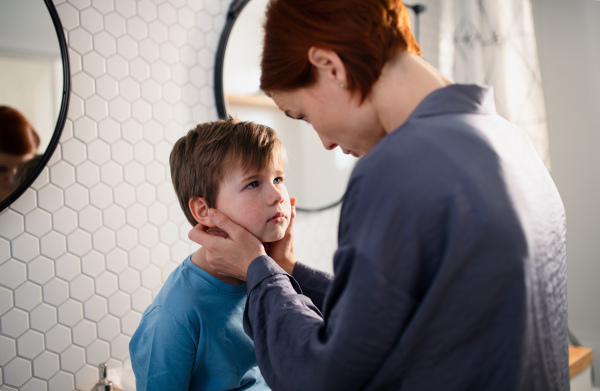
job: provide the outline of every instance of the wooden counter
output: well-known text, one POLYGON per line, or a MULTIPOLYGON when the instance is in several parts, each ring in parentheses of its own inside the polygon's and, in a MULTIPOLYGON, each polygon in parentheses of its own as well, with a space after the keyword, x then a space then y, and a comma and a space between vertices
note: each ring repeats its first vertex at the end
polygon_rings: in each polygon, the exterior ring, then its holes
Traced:
POLYGON ((572 378, 587 368, 592 364, 593 358, 592 349, 590 348, 574 346, 569 346, 569 360, 570 378, 572 378))

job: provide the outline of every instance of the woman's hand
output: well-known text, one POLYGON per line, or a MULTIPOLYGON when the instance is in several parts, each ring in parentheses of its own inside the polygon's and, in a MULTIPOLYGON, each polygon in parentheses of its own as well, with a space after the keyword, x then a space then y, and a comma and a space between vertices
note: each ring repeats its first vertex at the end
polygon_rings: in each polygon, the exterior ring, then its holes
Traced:
POLYGON ((291 212, 290 221, 284 237, 278 241, 269 243, 265 246, 268 255, 280 265, 287 273, 291 275, 297 261, 295 257, 293 246, 293 227, 296 214, 295 206, 296 202, 296 198, 290 198, 291 208, 291 212))
POLYGON ((247 230, 231 221, 229 218, 222 213, 214 209, 209 209, 209 217, 220 231, 213 229, 210 233, 208 227, 198 224, 189 232, 188 237, 193 241, 203 246, 206 250, 206 255, 207 261, 216 273, 233 277, 245 281, 247 278, 247 271, 250 264, 255 258, 266 254, 262 243, 253 235, 247 230))

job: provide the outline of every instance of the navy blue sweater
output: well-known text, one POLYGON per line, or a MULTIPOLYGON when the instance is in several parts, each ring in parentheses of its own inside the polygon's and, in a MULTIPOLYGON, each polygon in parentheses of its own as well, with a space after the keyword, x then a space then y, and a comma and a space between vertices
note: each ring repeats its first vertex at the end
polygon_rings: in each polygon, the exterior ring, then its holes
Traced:
POLYGON ((254 341, 258 364, 268 384, 275 390, 430 390, 434 391, 499 390, 568 390, 569 384, 567 332, 566 269, 566 235, 564 207, 549 174, 522 131, 496 114, 491 89, 470 85, 452 85, 429 94, 402 126, 382 139, 353 169, 342 207, 333 279, 299 264, 292 278, 267 256, 254 259, 248 271, 248 298, 244 323, 245 330, 254 341))

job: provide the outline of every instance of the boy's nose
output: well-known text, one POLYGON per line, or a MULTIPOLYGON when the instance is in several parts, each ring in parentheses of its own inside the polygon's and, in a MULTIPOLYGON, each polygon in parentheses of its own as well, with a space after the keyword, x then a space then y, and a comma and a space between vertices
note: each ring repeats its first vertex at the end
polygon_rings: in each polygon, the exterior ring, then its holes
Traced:
POLYGON ((283 190, 273 185, 269 195, 269 202, 274 205, 275 204, 282 203, 284 199, 284 197, 283 190))

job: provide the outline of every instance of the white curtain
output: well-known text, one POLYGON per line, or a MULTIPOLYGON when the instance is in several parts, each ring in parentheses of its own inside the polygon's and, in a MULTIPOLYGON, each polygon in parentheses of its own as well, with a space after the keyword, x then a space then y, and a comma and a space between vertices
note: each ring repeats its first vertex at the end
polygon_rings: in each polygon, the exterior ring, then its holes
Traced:
POLYGON ((439 68, 445 76, 459 83, 475 83, 493 86, 498 114, 518 125, 525 131, 547 167, 550 168, 547 126, 546 117, 531 6, 530 0, 443 0, 441 14, 439 68))

